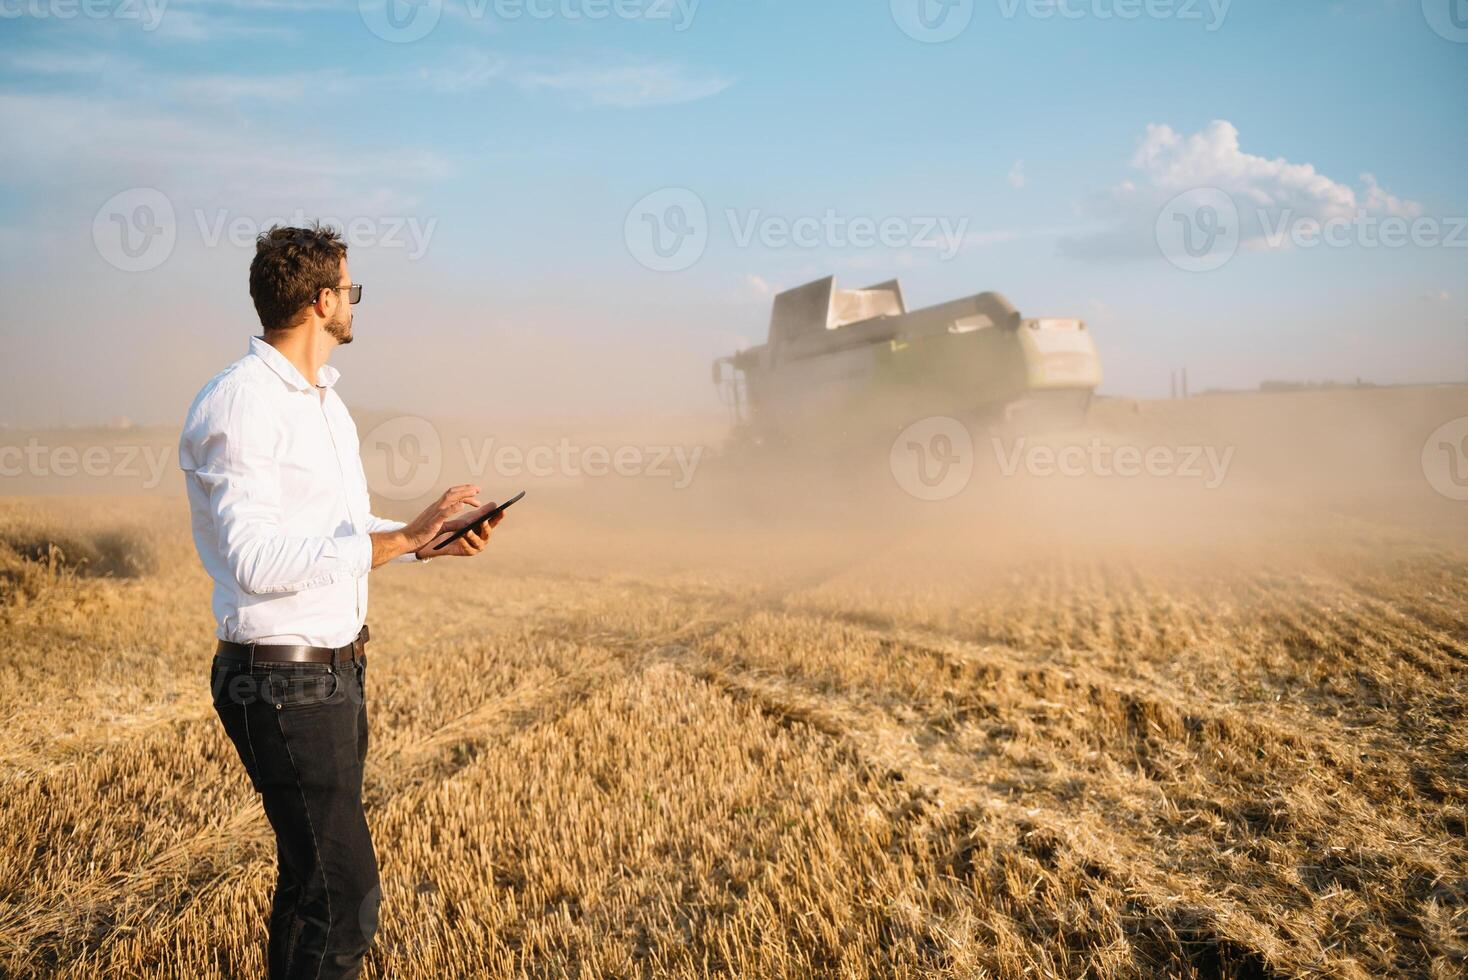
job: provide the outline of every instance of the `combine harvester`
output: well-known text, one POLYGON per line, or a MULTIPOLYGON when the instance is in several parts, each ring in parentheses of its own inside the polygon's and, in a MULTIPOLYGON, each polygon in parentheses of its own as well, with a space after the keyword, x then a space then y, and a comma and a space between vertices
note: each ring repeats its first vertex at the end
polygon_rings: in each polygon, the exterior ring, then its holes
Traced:
POLYGON ((896 279, 863 289, 836 289, 832 276, 783 292, 775 298, 767 343, 715 360, 712 375, 732 413, 736 445, 801 448, 838 443, 852 445, 891 436, 918 418, 949 415, 977 428, 1004 424, 1030 431, 1079 425, 1102 378, 1098 354, 1089 331, 1081 319, 1025 319, 1004 296, 990 291, 909 313, 896 279))

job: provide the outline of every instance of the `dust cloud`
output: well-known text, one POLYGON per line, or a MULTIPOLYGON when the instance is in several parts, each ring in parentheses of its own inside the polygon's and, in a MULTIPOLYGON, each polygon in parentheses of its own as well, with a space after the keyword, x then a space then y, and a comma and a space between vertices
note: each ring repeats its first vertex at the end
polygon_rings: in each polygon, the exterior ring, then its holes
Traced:
MULTIPOLYGON (((1468 508, 1440 490, 1458 476, 1445 447, 1423 448, 1438 428, 1468 413, 1468 388, 1445 386, 1209 395, 1165 401, 1100 398, 1080 425, 1032 428, 916 418, 858 437, 849 431, 807 435, 776 448, 744 444, 727 424, 711 419, 572 426, 443 426, 442 486, 463 481, 484 485, 486 498, 531 491, 501 529, 505 560, 533 565, 573 563, 591 574, 632 574, 680 569, 715 575, 741 569, 754 579, 838 572, 877 553, 923 555, 909 567, 891 566, 895 589, 953 561, 1005 566, 1059 553, 1075 557, 1125 554, 1162 560, 1225 561, 1251 550, 1293 548, 1302 556, 1340 544, 1343 535, 1386 535, 1444 544, 1467 540, 1468 508)), ((420 502, 389 503, 401 517, 420 502)))

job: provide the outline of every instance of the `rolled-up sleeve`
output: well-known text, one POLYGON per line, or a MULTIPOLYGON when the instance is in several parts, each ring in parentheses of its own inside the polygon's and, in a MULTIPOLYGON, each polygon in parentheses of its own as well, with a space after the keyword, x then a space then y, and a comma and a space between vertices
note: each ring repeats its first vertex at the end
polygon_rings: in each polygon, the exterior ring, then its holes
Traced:
POLYGON ((372 540, 367 532, 344 536, 289 536, 280 532, 281 478, 278 460, 278 433, 273 425, 270 406, 245 385, 216 390, 204 408, 203 425, 191 440, 185 468, 207 493, 215 520, 219 550, 243 591, 252 595, 298 592, 369 574, 372 566, 372 540))
MULTIPOLYGON (((367 530, 371 534, 401 530, 407 526, 405 522, 390 520, 369 513, 366 522, 367 530)), ((412 550, 391 560, 393 562, 402 563, 419 562, 419 558, 412 550)))

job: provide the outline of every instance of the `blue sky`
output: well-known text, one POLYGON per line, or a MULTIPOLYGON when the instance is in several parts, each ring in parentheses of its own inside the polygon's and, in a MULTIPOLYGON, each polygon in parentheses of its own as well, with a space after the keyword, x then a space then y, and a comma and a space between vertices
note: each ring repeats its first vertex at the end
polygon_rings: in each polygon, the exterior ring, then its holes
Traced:
POLYGON ((1195 386, 1250 387, 1267 378, 1367 378, 1382 382, 1461 380, 1468 372, 1468 190, 1467 49, 1446 0, 1235 0, 1068 0, 955 0, 943 27, 967 23, 953 38, 932 44, 908 35, 910 0, 855 3, 704 0, 386 0, 414 40, 388 40, 383 0, 250 3, 240 0, 0 0, 0 258, 0 421, 47 424, 113 418, 175 423, 204 378, 242 353, 255 324, 244 282, 255 228, 300 214, 355 222, 352 274, 366 285, 354 346, 335 355, 352 406, 476 417, 620 417, 717 410, 707 360, 764 338, 771 292, 833 272, 850 286, 900 275, 911 306, 997 288, 1028 314, 1085 316, 1097 334, 1111 394, 1162 395, 1172 367, 1187 366, 1195 386), (1240 210, 1237 253, 1206 271, 1179 266, 1155 238, 1168 202, 1194 188, 1220 188, 1240 210), (672 187, 698 201, 706 244, 685 269, 648 269, 629 216, 648 195, 672 187), (164 218, 173 232, 140 257, 117 252, 118 220, 156 229, 164 218), (1299 246, 1265 234, 1313 220, 1337 223, 1341 245, 1299 246), (1361 225, 1393 218, 1429 235, 1399 247, 1370 246, 1361 225), (856 243, 839 228, 891 222, 890 242, 856 243), (797 245, 778 234, 803 220, 822 229, 797 245), (928 225, 961 231, 947 248, 928 225))

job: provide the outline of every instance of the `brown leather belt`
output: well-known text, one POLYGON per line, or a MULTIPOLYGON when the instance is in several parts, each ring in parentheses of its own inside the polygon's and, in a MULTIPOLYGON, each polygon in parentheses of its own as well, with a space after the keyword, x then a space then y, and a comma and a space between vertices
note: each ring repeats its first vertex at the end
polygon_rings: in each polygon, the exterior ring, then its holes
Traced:
POLYGON ((216 656, 227 661, 248 664, 327 664, 336 665, 354 661, 365 654, 365 646, 369 638, 369 628, 364 624, 356 639, 350 644, 337 648, 330 648, 300 645, 244 644, 223 640, 218 641, 216 656))

